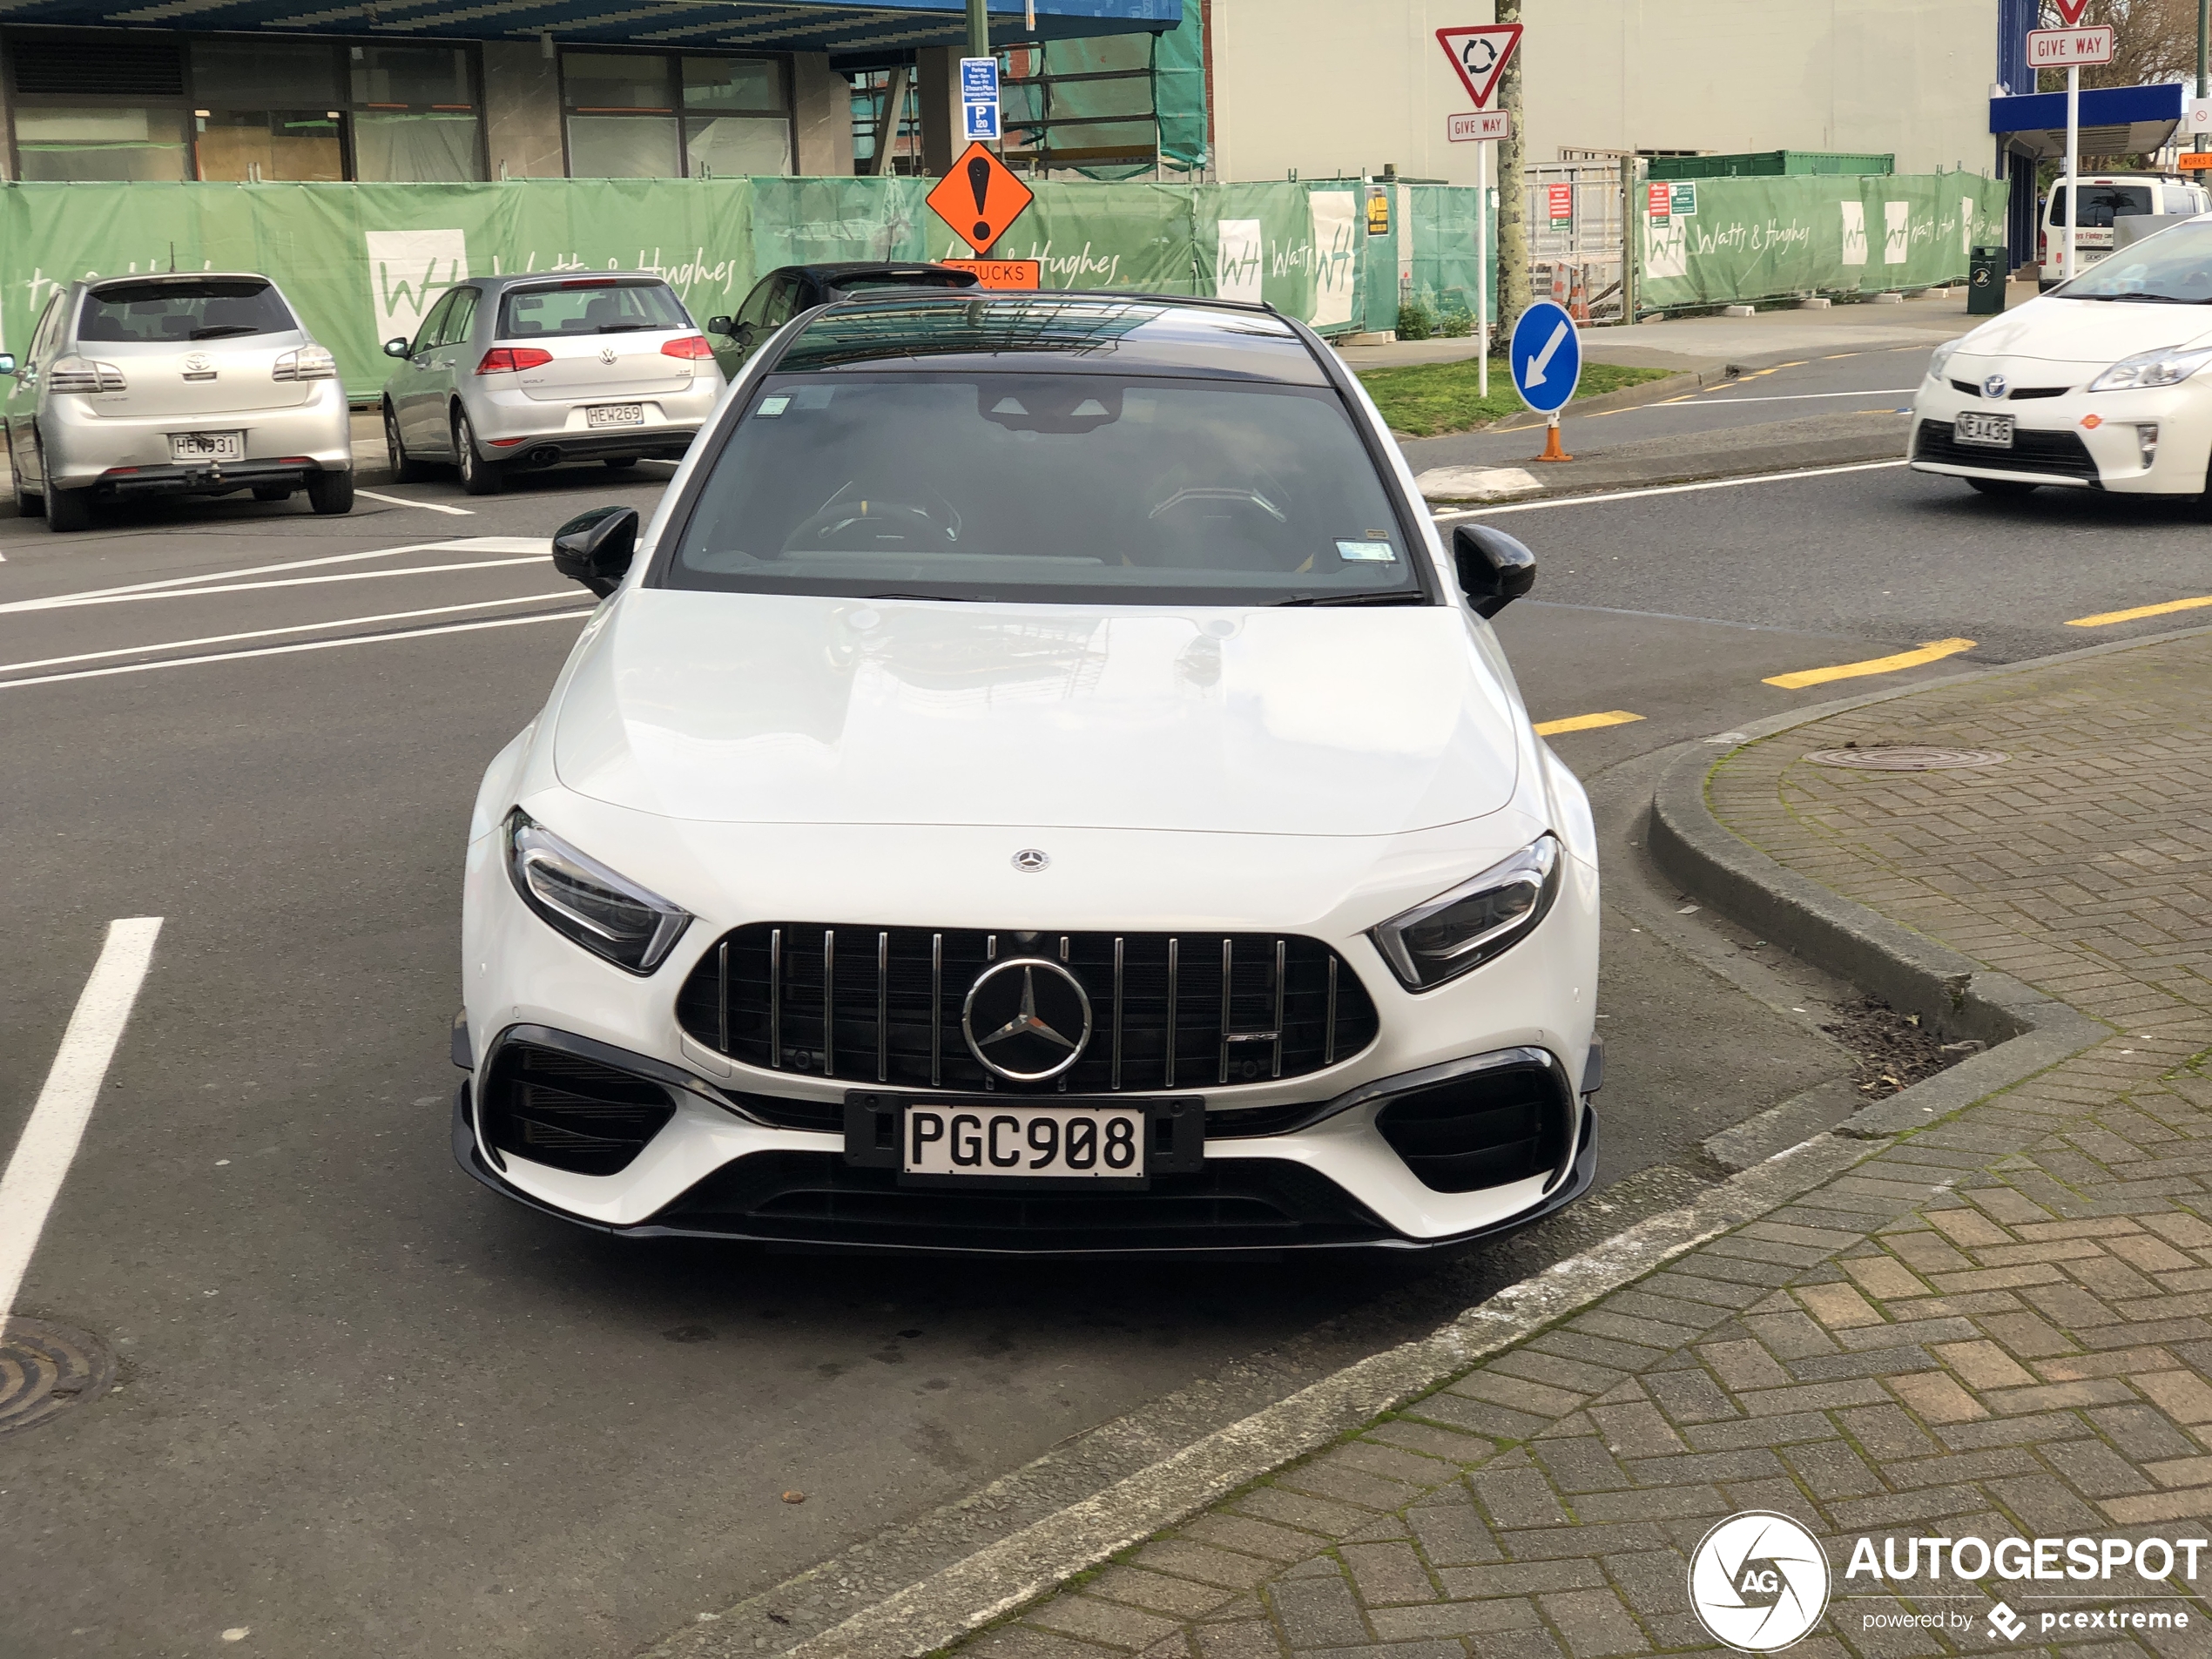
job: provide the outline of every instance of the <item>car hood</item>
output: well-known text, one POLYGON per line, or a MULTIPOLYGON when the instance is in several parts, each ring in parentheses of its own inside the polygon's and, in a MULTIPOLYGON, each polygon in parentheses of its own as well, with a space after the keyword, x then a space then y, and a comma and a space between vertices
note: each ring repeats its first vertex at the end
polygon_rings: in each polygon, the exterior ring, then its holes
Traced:
POLYGON ((2140 352, 2193 342, 2212 334, 2212 308, 2188 306, 2067 300, 2044 296, 1973 329, 1959 344, 1960 356, 2020 359, 2102 367, 2140 352))
POLYGON ((556 717, 553 762, 563 786, 590 798, 675 819, 732 823, 1009 825, 1333 835, 1388 835, 1485 816, 1509 802, 1516 779, 1519 710, 1455 606, 1171 610, 896 602, 631 589, 614 600, 580 645, 556 717))

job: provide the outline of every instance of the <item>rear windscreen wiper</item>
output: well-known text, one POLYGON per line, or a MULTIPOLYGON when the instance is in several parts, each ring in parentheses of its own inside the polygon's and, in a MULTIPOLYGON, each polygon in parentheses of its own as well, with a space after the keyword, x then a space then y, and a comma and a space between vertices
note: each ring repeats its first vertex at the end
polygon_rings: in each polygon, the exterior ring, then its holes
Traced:
POLYGON ((600 334, 641 331, 662 326, 640 322, 599 326, 597 331, 600 334))
POLYGON ((259 325, 232 324, 206 327, 192 329, 189 335, 190 340, 198 341, 260 333, 259 325))

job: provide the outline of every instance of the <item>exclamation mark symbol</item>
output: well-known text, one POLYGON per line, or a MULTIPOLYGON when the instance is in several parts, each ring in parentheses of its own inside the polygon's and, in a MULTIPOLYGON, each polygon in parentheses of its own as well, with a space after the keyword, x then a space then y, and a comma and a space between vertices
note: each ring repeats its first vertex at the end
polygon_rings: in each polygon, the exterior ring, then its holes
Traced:
POLYGON ((985 212, 991 176, 989 162, 981 155, 968 160, 967 172, 979 218, 973 228, 972 240, 979 253, 987 248, 994 239, 990 224, 981 217, 985 212))

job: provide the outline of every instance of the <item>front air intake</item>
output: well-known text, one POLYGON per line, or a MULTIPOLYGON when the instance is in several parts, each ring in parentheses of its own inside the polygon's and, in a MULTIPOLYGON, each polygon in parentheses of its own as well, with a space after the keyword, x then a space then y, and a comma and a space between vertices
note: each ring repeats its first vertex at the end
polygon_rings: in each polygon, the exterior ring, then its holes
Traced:
POLYGON ((1458 1193, 1499 1186, 1561 1170, 1570 1149, 1575 1114, 1572 1094, 1556 1065, 1532 1055, 1530 1059, 1471 1072, 1399 1096, 1377 1113, 1376 1130, 1422 1184, 1433 1190, 1458 1193))
POLYGON ((569 1172, 595 1176, 614 1175, 627 1167, 675 1114, 675 1103, 669 1090, 657 1082, 594 1060, 527 1042, 503 1043, 493 1059, 481 1098, 486 1142, 498 1151, 569 1172))

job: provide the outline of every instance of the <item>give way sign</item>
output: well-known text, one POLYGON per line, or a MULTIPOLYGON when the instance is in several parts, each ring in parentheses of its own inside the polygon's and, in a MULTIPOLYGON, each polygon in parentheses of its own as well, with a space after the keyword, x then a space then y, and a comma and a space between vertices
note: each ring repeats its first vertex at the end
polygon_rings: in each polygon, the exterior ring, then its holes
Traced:
POLYGON ((2078 26, 2088 0, 2054 0, 2063 26, 2069 29, 2078 26))
POLYGON ((1485 108, 1520 40, 1524 28, 1519 24, 1437 29, 1436 38, 1451 61, 1478 110, 1485 108))

